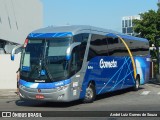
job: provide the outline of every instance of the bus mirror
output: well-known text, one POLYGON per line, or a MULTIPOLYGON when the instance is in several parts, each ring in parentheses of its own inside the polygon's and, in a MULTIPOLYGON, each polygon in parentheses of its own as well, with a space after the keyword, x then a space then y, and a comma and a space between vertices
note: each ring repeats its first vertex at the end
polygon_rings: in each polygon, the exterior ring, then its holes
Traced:
POLYGON ((70 60, 71 56, 70 58, 71 54, 71 47, 68 47, 66 51, 66 60, 70 60))
POLYGON ((14 56, 15 58, 14 54, 11 54, 11 60, 14 61, 14 56))
POLYGON ((80 42, 76 42, 72 44, 67 48, 66 53, 66 60, 70 60, 71 59, 71 55, 73 48, 81 44, 80 42))
POLYGON ((14 61, 15 55, 15 51, 19 48, 23 46, 21 45, 20 45, 16 46, 16 47, 12 49, 11 54, 11 60, 14 61))

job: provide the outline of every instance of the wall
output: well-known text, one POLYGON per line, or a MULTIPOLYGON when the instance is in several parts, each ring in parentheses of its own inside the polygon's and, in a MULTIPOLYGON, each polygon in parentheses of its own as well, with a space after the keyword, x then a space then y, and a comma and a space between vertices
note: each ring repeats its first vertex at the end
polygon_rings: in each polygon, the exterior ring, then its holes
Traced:
MULTIPOLYGON (((9 51, 15 46, 12 46, 8 43, 14 43, 23 44, 25 39, 29 33, 33 31, 42 27, 43 23, 43 6, 41 2, 41 0, 0 0, 0 40, 6 41, 10 41, 6 44, 5 48, 9 51)), ((0 89, 16 89, 17 80, 16 79, 16 71, 18 70, 19 66, 20 59, 20 55, 16 55, 15 57, 15 61, 11 61, 10 58, 10 54, 4 54, 3 50, 4 49, 0 47, 0 89)))
POLYGON ((1 54, 0 57, 0 89, 16 89, 17 85, 16 72, 18 70, 19 66, 20 58, 20 54, 15 55, 15 61, 11 61, 10 58, 10 54, 1 54))
POLYGON ((42 4, 40 0, 0 0, 0 39, 8 41, 15 43, 22 44, 29 33, 36 29, 38 29, 42 27, 43 23, 43 8, 42 4))

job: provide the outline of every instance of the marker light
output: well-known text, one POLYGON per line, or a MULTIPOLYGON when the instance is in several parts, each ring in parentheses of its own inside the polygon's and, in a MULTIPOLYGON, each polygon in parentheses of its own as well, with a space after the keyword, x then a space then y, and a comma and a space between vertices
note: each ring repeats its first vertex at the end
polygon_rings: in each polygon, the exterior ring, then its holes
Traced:
POLYGON ((24 43, 24 49, 26 47, 28 43, 28 39, 26 39, 24 43))

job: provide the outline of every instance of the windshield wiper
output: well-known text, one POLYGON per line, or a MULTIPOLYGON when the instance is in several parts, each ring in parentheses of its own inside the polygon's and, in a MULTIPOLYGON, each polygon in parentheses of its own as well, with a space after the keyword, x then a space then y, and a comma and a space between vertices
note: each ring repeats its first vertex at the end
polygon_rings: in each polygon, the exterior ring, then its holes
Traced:
POLYGON ((29 75, 29 77, 32 77, 33 75, 39 67, 38 65, 35 65, 33 69, 31 71, 29 75))
POLYGON ((45 64, 44 63, 44 67, 47 73, 50 80, 53 81, 53 78, 49 70, 48 69, 47 65, 45 64))

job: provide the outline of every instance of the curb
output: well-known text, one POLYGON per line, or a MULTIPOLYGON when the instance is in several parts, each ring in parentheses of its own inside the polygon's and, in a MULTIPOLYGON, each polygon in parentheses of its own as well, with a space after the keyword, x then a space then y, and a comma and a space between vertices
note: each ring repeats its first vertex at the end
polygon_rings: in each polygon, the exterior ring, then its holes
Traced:
POLYGON ((156 79, 151 79, 153 80, 149 80, 149 83, 156 84, 156 85, 160 85, 160 81, 159 81, 156 79))
POLYGON ((0 97, 4 97, 3 98, 7 97, 8 98, 13 97, 17 97, 19 95, 16 94, 16 90, 14 89, 15 90, 11 89, 0 89, 0 97))

